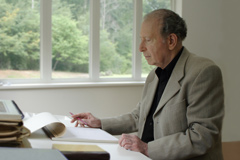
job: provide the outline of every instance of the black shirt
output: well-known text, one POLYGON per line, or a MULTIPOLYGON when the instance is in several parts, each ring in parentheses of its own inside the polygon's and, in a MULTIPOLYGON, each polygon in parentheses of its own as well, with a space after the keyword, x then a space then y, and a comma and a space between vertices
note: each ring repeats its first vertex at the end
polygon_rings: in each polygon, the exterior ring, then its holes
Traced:
POLYGON ((165 88, 173 70, 182 52, 183 48, 182 46, 182 48, 180 51, 170 63, 163 69, 162 69, 159 67, 157 68, 155 72, 159 79, 158 84, 152 104, 151 108, 148 114, 144 127, 144 129, 141 140, 146 143, 147 143, 154 140, 154 137, 153 132, 154 134, 153 127, 154 124, 153 119, 153 115, 158 105, 165 88))

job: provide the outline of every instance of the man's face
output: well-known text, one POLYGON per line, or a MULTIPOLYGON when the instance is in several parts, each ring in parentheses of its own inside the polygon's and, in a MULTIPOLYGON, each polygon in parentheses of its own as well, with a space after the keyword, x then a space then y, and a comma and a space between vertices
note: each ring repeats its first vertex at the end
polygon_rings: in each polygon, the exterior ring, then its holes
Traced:
POLYGON ((155 65, 159 67, 163 68, 165 64, 165 62, 169 54, 168 55, 169 52, 167 42, 160 34, 159 27, 157 23, 154 19, 148 19, 150 20, 146 20, 142 23, 140 35, 141 39, 141 43, 139 47, 140 52, 142 52, 149 65, 155 65))

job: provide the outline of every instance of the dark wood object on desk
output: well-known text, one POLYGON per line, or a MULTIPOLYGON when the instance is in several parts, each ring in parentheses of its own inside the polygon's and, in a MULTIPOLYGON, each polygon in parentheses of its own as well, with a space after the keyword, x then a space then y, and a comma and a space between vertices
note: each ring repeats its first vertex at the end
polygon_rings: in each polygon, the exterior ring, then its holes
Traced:
POLYGON ((110 155, 109 153, 98 146, 96 145, 85 145, 67 144, 53 144, 52 148, 60 150, 64 155, 64 156, 68 158, 68 160, 104 160, 108 160, 110 159, 110 155))
POLYGON ((222 148, 224 160, 240 160, 240 141, 235 141, 231 142, 222 142, 222 148))
POLYGON ((108 153, 100 152, 73 152, 65 151, 67 152, 62 151, 63 155, 69 160, 97 160, 95 159, 100 160, 108 160, 110 159, 110 155, 108 153))

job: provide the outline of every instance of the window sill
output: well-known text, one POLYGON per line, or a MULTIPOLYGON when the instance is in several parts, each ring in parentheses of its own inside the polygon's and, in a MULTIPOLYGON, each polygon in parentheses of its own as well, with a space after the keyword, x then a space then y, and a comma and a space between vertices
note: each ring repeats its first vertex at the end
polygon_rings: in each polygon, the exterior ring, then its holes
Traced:
POLYGON ((77 82, 71 83, 38 83, 20 84, 0 84, 0 90, 21 89, 41 89, 58 88, 71 88, 88 87, 110 87, 127 86, 143 86, 145 82, 143 81, 128 81, 126 82, 83 82, 75 83, 77 82))

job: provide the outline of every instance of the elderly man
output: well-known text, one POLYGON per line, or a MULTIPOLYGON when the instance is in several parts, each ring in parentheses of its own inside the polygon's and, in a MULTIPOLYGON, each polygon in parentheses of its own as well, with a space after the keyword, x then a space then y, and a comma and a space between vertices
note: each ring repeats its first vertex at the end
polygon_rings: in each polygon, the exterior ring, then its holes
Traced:
MULTIPOLYGON (((182 159, 201 160, 222 160, 221 141, 221 131, 224 112, 224 98, 222 76, 219 67, 212 61, 198 56, 189 52, 182 44, 187 34, 187 29, 184 20, 172 11, 164 9, 158 9, 146 15, 142 24, 140 33, 141 41, 139 49, 143 54, 149 65, 154 65, 157 67, 151 71, 148 76, 145 83, 142 97, 137 106, 132 112, 116 117, 101 119, 96 118, 90 113, 81 113, 74 115, 72 122, 76 121, 78 117, 82 119, 91 127, 101 128, 112 134, 122 134, 121 138, 119 140, 119 145, 127 149, 140 152, 153 159, 166 160, 178 160, 182 159), (121 133, 126 133, 137 132, 137 135, 121 133)), ((77 121, 76 126, 79 124, 83 127, 83 122, 77 121)))

